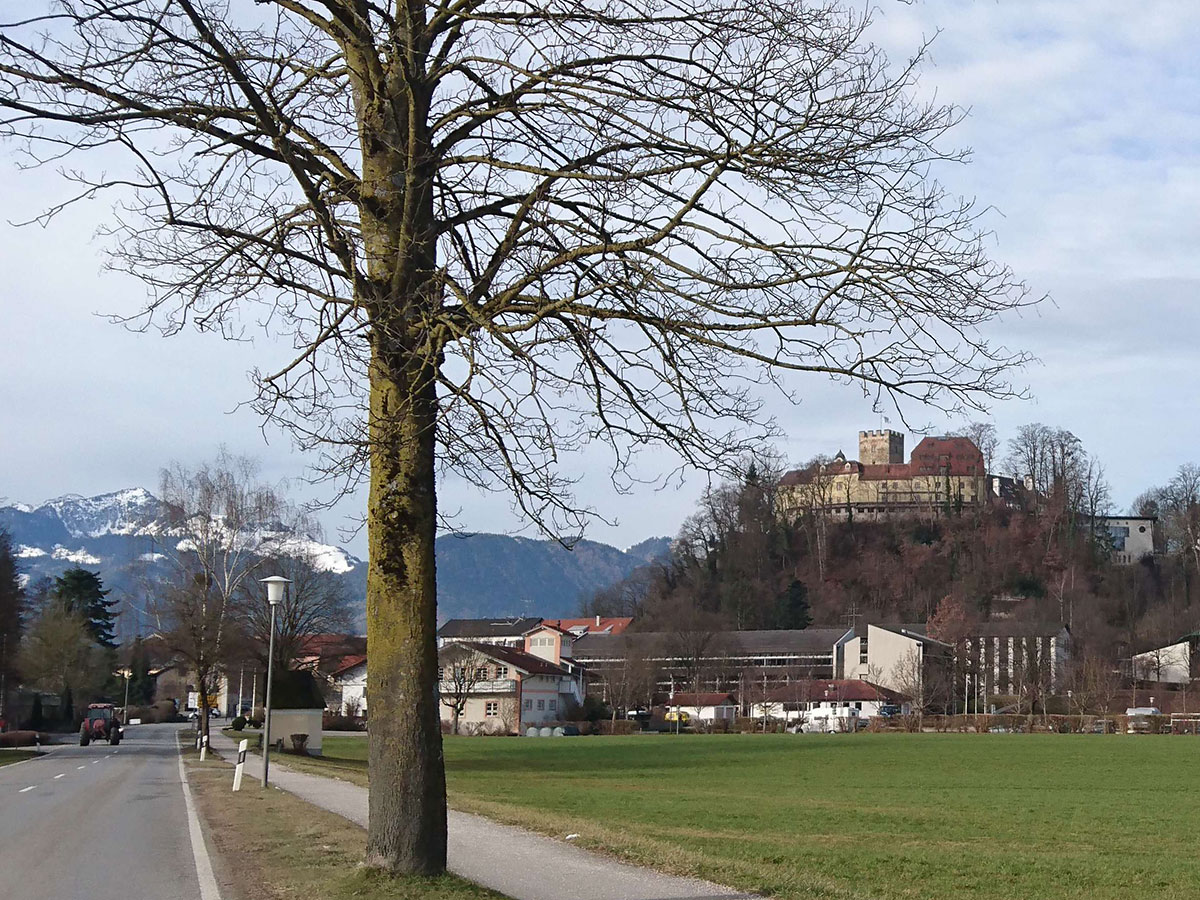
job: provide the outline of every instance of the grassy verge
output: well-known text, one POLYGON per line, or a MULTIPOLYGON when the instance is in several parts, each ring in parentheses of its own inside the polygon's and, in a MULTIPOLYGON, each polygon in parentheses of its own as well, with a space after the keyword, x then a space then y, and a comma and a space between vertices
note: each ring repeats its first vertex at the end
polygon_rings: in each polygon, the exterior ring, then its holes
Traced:
MULTIPOLYGON (((271 760, 295 770, 328 777, 335 777, 364 787, 368 787, 367 768, 367 739, 332 736, 327 733, 323 736, 323 757, 308 757, 285 753, 272 755, 271 760)), ((247 736, 227 729, 223 732, 235 741, 247 736)), ((261 752, 254 749, 256 735, 250 735, 251 752, 261 752)))
POLYGON ((365 848, 365 831, 342 818, 312 806, 284 791, 263 789, 250 781, 236 794, 230 791, 232 768, 214 760, 199 763, 194 751, 187 752, 190 780, 199 810, 207 826, 208 838, 218 852, 223 872, 237 873, 234 888, 242 900, 267 897, 288 900, 503 900, 502 896, 450 875, 437 878, 392 878, 359 867, 365 848))
POLYGON ((37 755, 36 751, 16 749, 0 749, 0 767, 10 764, 16 763, 33 757, 37 755))

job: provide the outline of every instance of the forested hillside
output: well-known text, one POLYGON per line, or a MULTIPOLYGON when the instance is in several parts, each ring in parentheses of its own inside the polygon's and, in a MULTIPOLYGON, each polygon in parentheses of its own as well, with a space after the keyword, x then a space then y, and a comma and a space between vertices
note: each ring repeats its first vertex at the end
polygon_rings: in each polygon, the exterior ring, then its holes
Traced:
POLYGON ((1200 469, 1184 465, 1168 485, 1148 491, 1135 505, 1135 513, 1158 516, 1155 554, 1129 566, 1116 564, 1107 531, 1095 529, 1062 478, 1045 477, 1046 490, 1021 509, 994 505, 941 510, 926 517, 868 521, 783 512, 777 475, 752 472, 743 480, 711 491, 683 527, 668 561, 642 568, 622 582, 594 595, 584 609, 588 613, 639 615, 642 627, 667 628, 683 619, 701 617, 715 627, 780 628, 887 621, 925 622, 944 597, 955 597, 975 619, 1058 620, 1070 625, 1078 652, 1117 658, 1129 650, 1160 645, 1200 626, 1199 550, 1191 532, 1200 535, 1200 469))

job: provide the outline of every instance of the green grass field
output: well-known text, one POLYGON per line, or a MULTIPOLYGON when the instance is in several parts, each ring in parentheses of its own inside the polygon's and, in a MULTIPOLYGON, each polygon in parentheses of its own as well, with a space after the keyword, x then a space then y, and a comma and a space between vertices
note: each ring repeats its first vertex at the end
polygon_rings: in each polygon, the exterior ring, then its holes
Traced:
MULTIPOLYGON (((452 805, 553 834, 579 833, 579 843, 671 871, 692 874, 781 897, 942 898, 1200 898, 1200 739, 1162 736, 974 735, 855 734, 851 735, 654 736, 566 739, 447 739, 445 746, 452 805)), ((329 763, 363 777, 364 739, 325 737, 329 763)))
POLYGON ((31 758, 37 754, 33 751, 14 749, 2 749, 0 752, 0 766, 16 763, 31 758))

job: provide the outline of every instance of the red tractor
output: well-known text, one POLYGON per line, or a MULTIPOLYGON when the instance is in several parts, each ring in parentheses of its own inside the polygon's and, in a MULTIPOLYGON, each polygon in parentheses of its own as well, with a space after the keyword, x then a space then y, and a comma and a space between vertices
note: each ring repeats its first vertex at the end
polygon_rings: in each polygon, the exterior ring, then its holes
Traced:
POLYGON ((115 745, 119 744, 121 733, 121 725, 114 708, 113 704, 99 703, 93 703, 88 705, 80 730, 80 745, 86 747, 90 742, 107 740, 110 745, 115 745))

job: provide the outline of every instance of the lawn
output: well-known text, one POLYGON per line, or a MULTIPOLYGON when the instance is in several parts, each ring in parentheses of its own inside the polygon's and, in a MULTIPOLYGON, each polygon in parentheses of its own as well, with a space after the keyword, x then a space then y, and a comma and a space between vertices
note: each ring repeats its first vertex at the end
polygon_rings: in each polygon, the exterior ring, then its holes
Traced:
POLYGON ((23 750, 15 749, 0 749, 0 766, 16 763, 33 757, 38 754, 34 751, 23 750))
MULTIPOLYGON (((579 833, 579 843, 672 871, 697 875, 782 897, 943 898, 1200 898, 1200 779, 1196 778, 1200 739, 1164 736, 859 734, 855 735, 652 736, 566 739, 448 739, 445 744, 451 805, 552 834, 579 833)), ((326 736, 328 763, 363 778, 366 741, 326 736)))

